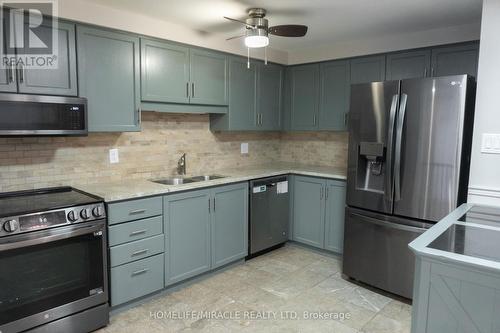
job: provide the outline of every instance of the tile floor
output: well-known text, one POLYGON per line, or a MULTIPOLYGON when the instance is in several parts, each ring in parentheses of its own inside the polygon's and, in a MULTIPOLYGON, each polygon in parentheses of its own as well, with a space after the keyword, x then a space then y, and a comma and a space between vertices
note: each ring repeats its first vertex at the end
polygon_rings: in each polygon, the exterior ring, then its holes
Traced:
POLYGON ((322 332, 347 333, 410 333, 411 306, 367 289, 342 279, 340 275, 341 265, 338 258, 314 251, 297 245, 288 245, 267 254, 220 272, 190 285, 152 299, 131 309, 113 315, 109 326, 99 331, 99 333, 146 332, 322 332), (322 315, 322 319, 310 319, 322 315))

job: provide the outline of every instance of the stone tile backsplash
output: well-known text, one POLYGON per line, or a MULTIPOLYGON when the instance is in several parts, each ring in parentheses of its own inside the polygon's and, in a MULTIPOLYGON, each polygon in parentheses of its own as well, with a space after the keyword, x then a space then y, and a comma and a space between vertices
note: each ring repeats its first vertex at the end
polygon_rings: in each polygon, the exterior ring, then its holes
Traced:
POLYGON ((187 153, 187 170, 189 174, 209 173, 217 170, 280 161, 314 165, 346 167, 347 145, 347 133, 266 133, 250 132, 226 133, 222 132, 212 133, 209 129, 209 115, 166 114, 151 112, 142 112, 142 131, 126 133, 92 133, 85 137, 52 137, 0 138, 0 192, 58 185, 75 185, 83 183, 95 183, 128 179, 151 179, 175 174, 178 160, 182 153, 187 153), (116 164, 110 164, 108 155, 111 148, 118 148, 120 161, 116 164), (249 155, 240 155, 240 142, 249 142, 249 155))

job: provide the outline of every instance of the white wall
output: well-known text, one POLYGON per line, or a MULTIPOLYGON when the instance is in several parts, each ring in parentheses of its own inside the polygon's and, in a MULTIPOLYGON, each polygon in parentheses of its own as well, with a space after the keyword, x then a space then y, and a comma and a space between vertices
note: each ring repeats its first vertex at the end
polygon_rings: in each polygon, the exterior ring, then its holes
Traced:
POLYGON ((483 7, 478 75, 473 145, 469 187, 469 202, 500 205, 500 155, 484 154, 480 152, 481 138, 483 133, 500 133, 500 39, 499 35, 500 29, 500 0, 483 0, 483 7))
POLYGON ((459 42, 478 40, 480 36, 480 24, 471 24, 431 30, 400 34, 387 35, 376 38, 361 40, 356 40, 307 49, 288 52, 288 64, 296 64, 357 56, 423 47, 459 42))
MULTIPOLYGON (((64 18, 108 27, 132 32, 208 48, 246 56, 246 50, 241 39, 230 41, 225 40, 226 36, 218 34, 208 34, 176 24, 133 13, 79 0, 59 0, 58 16, 64 18)), ((287 56, 287 52, 268 48, 268 60, 283 64, 287 64, 288 60, 287 56)), ((261 50, 252 50, 251 56, 257 58, 263 59, 263 49, 261 50)))

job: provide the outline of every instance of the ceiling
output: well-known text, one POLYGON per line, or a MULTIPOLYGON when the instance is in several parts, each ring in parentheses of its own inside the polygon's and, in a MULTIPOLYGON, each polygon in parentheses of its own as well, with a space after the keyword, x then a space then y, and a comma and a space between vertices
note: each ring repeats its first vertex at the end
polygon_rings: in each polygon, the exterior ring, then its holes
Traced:
POLYGON ((196 30, 220 35, 222 39, 237 35, 244 31, 243 27, 237 23, 226 21, 223 16, 245 19, 247 8, 260 7, 267 9, 270 26, 284 24, 303 24, 309 26, 308 34, 302 38, 271 37, 271 47, 279 50, 290 51, 354 40, 364 40, 383 35, 415 32, 461 25, 478 23, 481 19, 482 0, 476 0, 312 0, 308 1, 300 0, 167 0, 84 0, 98 4, 144 15, 189 27, 196 30))

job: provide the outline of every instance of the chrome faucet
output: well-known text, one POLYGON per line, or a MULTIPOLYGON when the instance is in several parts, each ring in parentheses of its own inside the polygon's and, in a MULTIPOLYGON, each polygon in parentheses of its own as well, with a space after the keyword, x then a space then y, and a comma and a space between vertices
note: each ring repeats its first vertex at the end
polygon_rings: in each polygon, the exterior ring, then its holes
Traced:
POLYGON ((178 161, 177 167, 177 171, 179 175, 186 175, 186 153, 184 153, 178 161))

